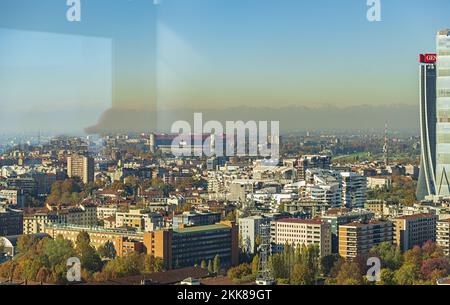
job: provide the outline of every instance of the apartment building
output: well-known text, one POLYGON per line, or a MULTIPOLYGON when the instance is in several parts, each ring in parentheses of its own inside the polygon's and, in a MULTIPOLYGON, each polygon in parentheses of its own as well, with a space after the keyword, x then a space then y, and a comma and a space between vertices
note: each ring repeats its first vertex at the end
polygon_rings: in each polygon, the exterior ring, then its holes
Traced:
POLYGON ((144 210, 136 209, 132 209, 127 212, 116 212, 115 217, 115 225, 117 228, 124 227, 130 227, 135 228, 139 231, 143 231, 148 232, 160 229, 164 227, 164 220, 161 214, 153 212, 148 212, 144 210))
POLYGON ((395 243, 399 246, 402 251, 405 251, 410 249, 417 245, 420 246, 424 243, 429 240, 436 241, 436 230, 437 216, 432 214, 417 214, 413 215, 408 215, 399 217, 394 220, 394 239, 395 243))
POLYGON ((75 177, 79 178, 86 184, 94 181, 94 158, 87 156, 83 156, 75 154, 67 157, 67 174, 70 178, 75 177))
POLYGON ((436 238, 437 245, 442 248, 445 255, 448 256, 450 255, 450 219, 443 219, 445 220, 441 220, 437 221, 436 238))
POLYGON ((387 176, 374 176, 370 177, 367 177, 367 187, 370 189, 386 189, 391 187, 392 183, 392 178, 391 178, 387 176))
POLYGON ((107 242, 112 242, 118 256, 123 256, 131 252, 137 252, 139 253, 144 252, 143 241, 143 234, 135 230, 125 229, 108 229, 101 227, 87 226, 60 224, 45 224, 42 232, 48 234, 51 238, 55 238, 60 235, 64 238, 69 240, 75 243, 79 233, 84 231, 89 234, 92 247, 97 248, 107 242))
POLYGON ((393 242, 393 223, 389 221, 371 221, 367 223, 362 223, 354 222, 342 225, 339 225, 339 255, 344 258, 349 259, 353 259, 360 255, 368 253, 373 247, 381 243, 386 242, 392 244, 393 242))
POLYGON ((363 210, 350 210, 346 208, 334 208, 329 210, 320 218, 325 222, 331 225, 332 245, 332 253, 339 253, 339 226, 345 224, 353 222, 368 222, 374 217, 374 213, 369 211, 363 210))
POLYGON ((273 251, 278 252, 282 251, 286 243, 295 247, 306 245, 306 246, 313 245, 319 245, 320 255, 323 256, 331 254, 331 226, 327 223, 320 220, 310 220, 287 218, 289 219, 283 219, 271 222, 271 241, 273 245, 273 251))
POLYGON ((103 220, 110 217, 114 216, 115 217, 117 210, 118 212, 118 207, 116 206, 97 206, 97 210, 96 208, 97 214, 97 219, 99 220, 103 220))
POLYGON ((306 171, 309 169, 317 169, 315 168, 324 169, 329 169, 331 164, 331 156, 323 155, 304 155, 297 161, 295 166, 297 169, 297 174, 299 179, 301 180, 305 180, 306 175, 306 171))
POLYGON ((6 204, 11 205, 17 208, 21 208, 25 206, 25 195, 23 191, 24 190, 14 190, 10 189, 12 190, 0 190, 0 203, 2 204, 6 204))
POLYGON ((365 177, 353 172, 341 172, 342 182, 342 206, 349 208, 363 208, 366 200, 367 186, 367 177, 365 177))
POLYGON ((30 209, 26 210, 23 219, 23 234, 32 234, 43 233, 45 225, 60 224, 67 224, 87 226, 96 226, 98 222, 97 217, 96 206, 86 204, 71 208, 50 210, 48 209, 30 209))
POLYGON ((257 215, 251 216, 239 219, 239 235, 241 239, 241 248, 244 253, 254 254, 256 249, 256 241, 257 237, 261 235, 261 226, 264 225, 269 224, 272 218, 257 215))

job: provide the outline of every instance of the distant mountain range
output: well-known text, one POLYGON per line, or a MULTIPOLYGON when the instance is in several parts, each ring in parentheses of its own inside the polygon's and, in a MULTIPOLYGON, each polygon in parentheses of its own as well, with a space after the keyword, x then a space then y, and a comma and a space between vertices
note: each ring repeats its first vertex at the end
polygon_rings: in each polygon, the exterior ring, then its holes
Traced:
POLYGON ((183 120, 193 123, 194 112, 203 112, 203 122, 210 120, 216 120, 221 122, 241 120, 245 122, 250 120, 261 121, 279 121, 281 132, 302 131, 332 131, 383 130, 385 121, 388 121, 390 130, 404 131, 418 134, 419 129, 418 114, 418 107, 411 105, 399 105, 381 106, 361 105, 359 106, 338 107, 332 106, 308 107, 303 106, 274 108, 237 107, 220 110, 206 109, 187 109, 152 111, 111 108, 103 112, 97 109, 41 110, 34 110, 30 112, 0 113, 0 123, 3 131, 42 131, 66 133, 85 132, 90 134, 95 133, 126 131, 147 131, 169 132, 173 122, 183 120))

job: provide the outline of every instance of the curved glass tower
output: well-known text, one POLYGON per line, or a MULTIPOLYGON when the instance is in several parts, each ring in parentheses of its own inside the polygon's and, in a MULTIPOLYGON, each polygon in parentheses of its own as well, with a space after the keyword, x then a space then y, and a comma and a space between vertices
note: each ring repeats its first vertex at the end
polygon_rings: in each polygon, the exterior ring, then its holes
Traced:
POLYGON ((436 132, 436 174, 435 178, 436 184, 436 191, 437 195, 448 196, 450 195, 450 113, 450 29, 446 29, 438 32, 437 37, 437 55, 436 70, 437 74, 436 89, 436 111, 437 115, 436 132))
POLYGON ((420 115, 421 147, 420 169, 416 195, 417 199, 422 200, 427 196, 436 194, 435 180, 436 156, 435 152, 436 140, 436 54, 426 54, 420 56, 420 115))

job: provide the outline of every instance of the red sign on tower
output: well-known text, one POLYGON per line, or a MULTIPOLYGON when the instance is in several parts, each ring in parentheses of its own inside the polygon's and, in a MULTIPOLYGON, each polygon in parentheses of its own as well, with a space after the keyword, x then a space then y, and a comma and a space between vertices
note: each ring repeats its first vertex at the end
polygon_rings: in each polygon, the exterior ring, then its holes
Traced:
POLYGON ((437 59, 437 54, 420 54, 420 62, 423 63, 435 63, 437 59))

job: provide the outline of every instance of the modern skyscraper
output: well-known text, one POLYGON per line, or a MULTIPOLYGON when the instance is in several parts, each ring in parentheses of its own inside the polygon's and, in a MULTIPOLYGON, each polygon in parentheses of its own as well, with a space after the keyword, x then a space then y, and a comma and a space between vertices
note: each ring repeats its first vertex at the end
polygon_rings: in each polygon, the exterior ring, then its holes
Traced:
POLYGON ((421 146, 420 169, 416 195, 417 199, 422 200, 427 196, 436 194, 435 172, 436 166, 436 54, 422 54, 420 57, 420 88, 420 119, 421 141, 421 146))
POLYGON ((450 29, 446 29, 438 32, 437 37, 437 56, 436 69, 437 73, 436 90, 436 111, 437 115, 436 134, 436 174, 435 178, 436 182, 436 190, 437 194, 446 196, 450 195, 450 137, 450 29))
POLYGON ((94 181, 94 161, 92 157, 77 155, 73 155, 68 157, 67 158, 67 174, 70 178, 74 177, 78 177, 86 184, 94 181))

